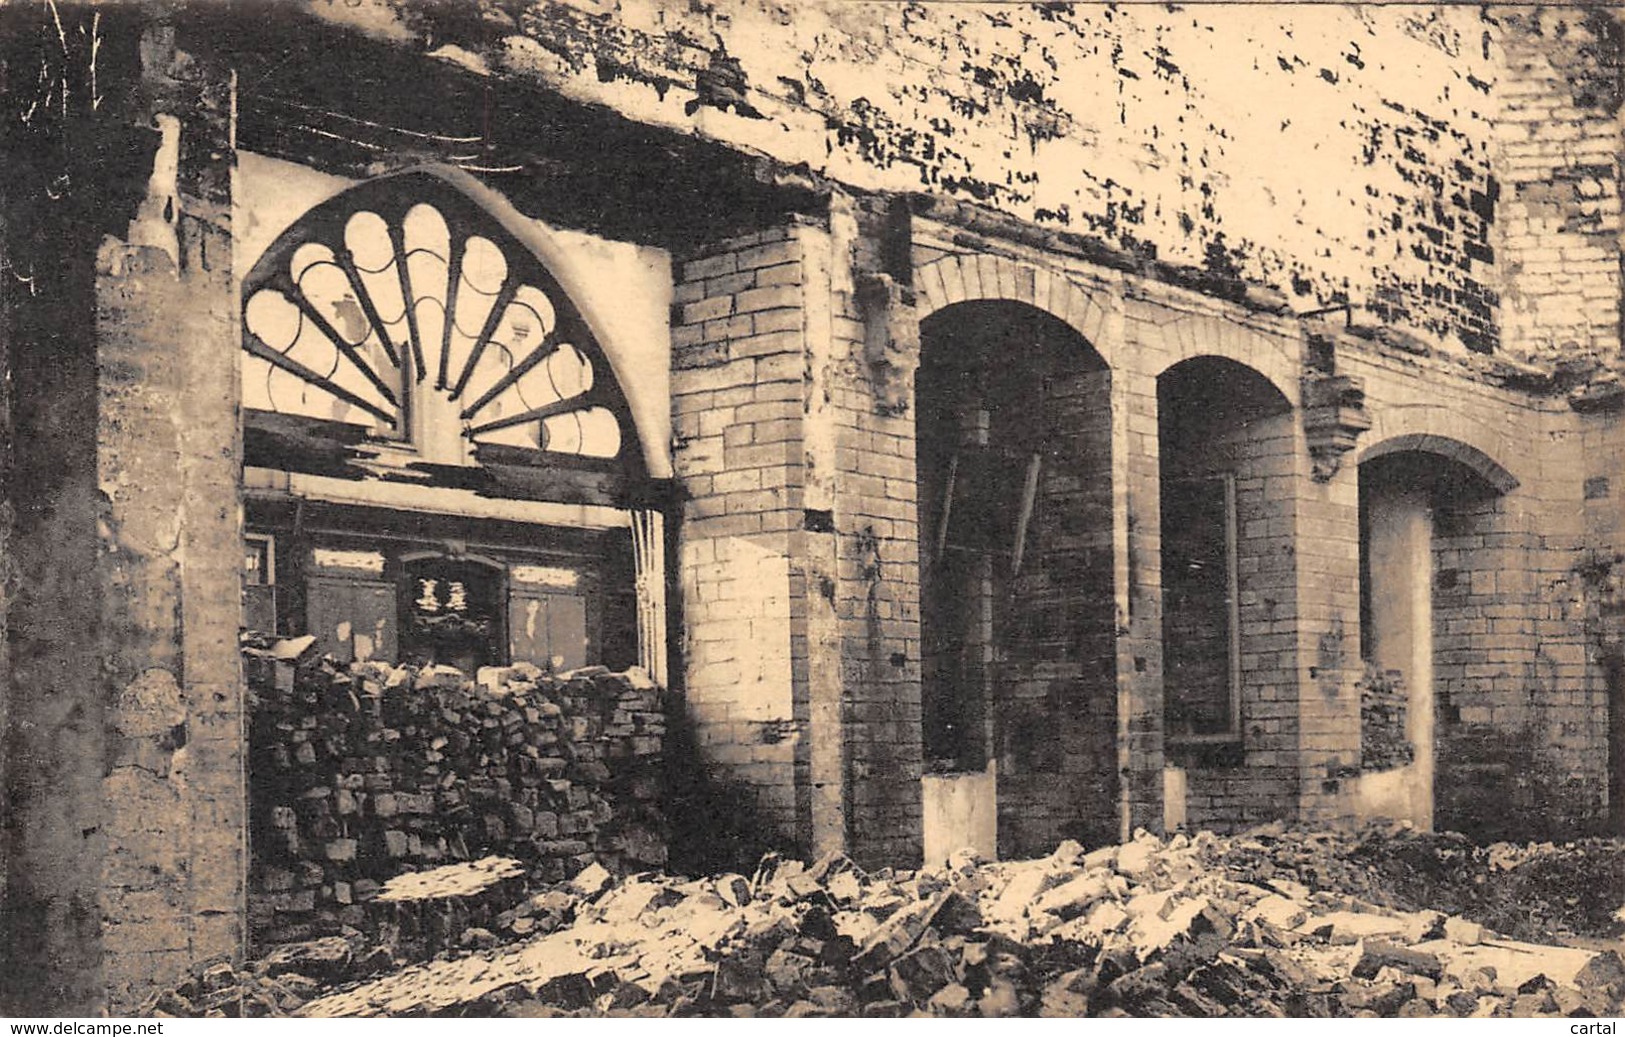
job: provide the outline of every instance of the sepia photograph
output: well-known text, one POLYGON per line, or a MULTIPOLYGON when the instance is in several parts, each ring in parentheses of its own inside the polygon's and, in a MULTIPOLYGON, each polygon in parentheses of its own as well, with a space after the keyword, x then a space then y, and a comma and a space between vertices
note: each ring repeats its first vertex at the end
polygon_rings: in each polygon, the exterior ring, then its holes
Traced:
POLYGON ((1551 1018, 1551 1034, 1612 1034, 1625 1009, 1625 9, 1607 4, 1026 2, 951 0, 0 0, 0 1013, 10 1034, 197 1034, 198 1020, 268 1019, 296 1031, 352 1019, 882 1018, 1383 1019, 1551 1018))

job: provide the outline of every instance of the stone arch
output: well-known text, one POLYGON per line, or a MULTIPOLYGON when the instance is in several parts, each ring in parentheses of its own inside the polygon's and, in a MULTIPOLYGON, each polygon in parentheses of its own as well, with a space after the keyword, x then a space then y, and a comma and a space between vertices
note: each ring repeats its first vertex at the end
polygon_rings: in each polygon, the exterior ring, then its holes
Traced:
POLYGON ((1509 493, 1521 484, 1516 476, 1482 449, 1455 438, 1430 433, 1405 433, 1386 438, 1363 449, 1359 456, 1360 463, 1403 452, 1415 452, 1433 454, 1458 463, 1476 474, 1500 494, 1509 493))
POLYGON ((1117 365, 1114 351, 1103 333, 1108 315, 1108 305, 1061 272, 1002 256, 980 253, 947 256, 915 268, 915 285, 918 293, 917 314, 922 319, 953 304, 972 301, 1005 300, 1026 304, 1069 324, 1114 369, 1117 365))
POLYGON ((1474 627, 1488 599, 1499 607, 1518 608, 1523 598, 1515 584, 1502 583, 1500 574, 1518 569, 1517 531, 1527 518, 1509 512, 1502 500, 1520 481, 1486 449, 1487 441, 1501 438, 1494 430, 1461 421, 1440 406, 1399 408, 1358 456, 1360 655, 1373 672, 1388 675, 1371 690, 1394 703, 1370 732, 1375 747, 1354 790, 1358 812, 1403 819, 1429 830, 1437 819, 1453 831, 1486 831, 1494 811, 1484 812, 1480 771, 1462 761, 1473 751, 1451 718, 1494 699, 1493 685, 1474 673, 1483 652, 1518 653, 1520 640, 1497 623, 1491 631, 1474 627), (1446 422, 1479 442, 1423 430, 1446 422), (1403 751, 1390 755, 1386 748, 1395 744, 1403 751))
POLYGON ((1269 335, 1257 329, 1208 314, 1181 313, 1158 326, 1162 338, 1163 362, 1153 375, 1160 376, 1179 364, 1202 357, 1210 357, 1229 361, 1249 369, 1269 382, 1291 406, 1298 406, 1302 364, 1299 340, 1269 335))
MULTIPOLYGON (((1165 801, 1166 823, 1199 827, 1234 825, 1253 808, 1240 805, 1230 789, 1239 770, 1252 781, 1272 782, 1274 768, 1298 749, 1296 735, 1288 725, 1271 723, 1282 715, 1270 689, 1277 685, 1278 604, 1297 601, 1297 502, 1291 489, 1299 477, 1298 428, 1287 386, 1236 355, 1248 355, 1225 337, 1208 344, 1192 336, 1156 378, 1156 552, 1161 650, 1160 724, 1166 760, 1179 774, 1165 801)), ((1277 795, 1268 809, 1284 812, 1285 796, 1277 795)))
POLYGON ((938 819, 926 836, 926 853, 935 859, 964 844, 999 856, 1032 856, 1071 836, 1094 841, 1112 839, 1121 828, 1116 669, 1118 575, 1115 524, 1122 485, 1114 468, 1112 391, 1114 372, 1080 325, 1098 336, 1104 311, 1069 284, 1039 288, 1035 270, 985 257, 954 259, 949 280, 974 268, 979 280, 947 292, 939 277, 921 307, 921 363, 915 381, 915 473, 920 552, 919 591, 922 744, 928 776, 923 792, 928 816, 938 819))

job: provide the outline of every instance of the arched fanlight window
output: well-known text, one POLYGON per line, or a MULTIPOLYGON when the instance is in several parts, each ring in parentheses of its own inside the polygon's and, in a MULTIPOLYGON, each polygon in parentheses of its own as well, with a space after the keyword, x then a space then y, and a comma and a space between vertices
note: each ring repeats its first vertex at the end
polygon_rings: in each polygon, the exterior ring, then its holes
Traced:
POLYGON ((373 436, 409 442, 430 423, 455 425, 476 460, 489 451, 541 455, 547 461, 641 473, 643 465, 627 404, 601 348, 569 298, 541 262, 484 209, 431 174, 412 173, 359 185, 316 207, 279 237, 244 282, 244 404, 252 410, 367 427, 373 436))

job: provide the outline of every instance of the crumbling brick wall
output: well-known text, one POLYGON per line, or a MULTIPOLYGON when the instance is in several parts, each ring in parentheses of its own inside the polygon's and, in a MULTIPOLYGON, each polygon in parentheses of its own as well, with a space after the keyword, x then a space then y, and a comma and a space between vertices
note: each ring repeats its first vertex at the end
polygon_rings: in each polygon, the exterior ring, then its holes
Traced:
POLYGON ((1497 93, 1501 102, 1495 121, 1493 168, 1501 189, 1494 231, 1502 278, 1500 318, 1505 343, 1519 354, 1574 361, 1614 358, 1619 340, 1620 183, 1617 167, 1619 147, 1618 113, 1622 99, 1621 64, 1625 34, 1614 11, 1577 5, 1495 9, 1489 17, 1504 58, 1497 93))
MULTIPOLYGON (((1259 371, 1205 361, 1206 367, 1174 369, 1162 375, 1177 392, 1166 396, 1168 432, 1160 445, 1162 473, 1168 478, 1232 477, 1235 498, 1237 661, 1239 723, 1231 743, 1182 744, 1170 737, 1169 760, 1188 769, 1187 823, 1194 827, 1228 829, 1291 816, 1298 772, 1297 747, 1299 711, 1288 625, 1297 617, 1296 575, 1292 566, 1295 529, 1292 499, 1280 491, 1294 473, 1294 417, 1287 402, 1259 371), (1189 385, 1190 371, 1199 371, 1197 387, 1189 385)), ((1210 662, 1222 668, 1224 685, 1229 684, 1228 630, 1216 631, 1222 616, 1211 612, 1182 616, 1186 629, 1164 627, 1166 660, 1169 643, 1202 637, 1221 648, 1210 662)), ((1162 579, 1165 589, 1171 581, 1165 569, 1162 579)), ((1165 545, 1173 533, 1164 529, 1165 545)))
POLYGON ((1402 674, 1397 671, 1379 672, 1369 666, 1359 688, 1361 700, 1361 729, 1360 768, 1364 773, 1378 772, 1404 766, 1413 760, 1415 752, 1407 734, 1408 691, 1402 674))
POLYGON ((519 858, 542 880, 561 880, 595 860, 622 872, 664 865, 667 839, 662 804, 665 715, 661 691, 645 678, 593 668, 557 679, 525 665, 485 672, 482 685, 445 666, 418 670, 371 662, 342 667, 324 659, 297 666, 253 650, 246 661, 252 702, 250 728, 250 923, 256 944, 305 938, 367 923, 364 907, 385 880, 406 871, 497 854, 519 858))
POLYGON ((1131 253, 1237 274, 1324 305, 1345 294, 1384 318, 1489 352, 1498 340, 1493 242, 1498 188, 1491 170, 1492 122, 1504 22, 1469 8, 1194 8, 1141 5, 788 5, 770 0, 706 0, 681 7, 536 3, 504 26, 379 0, 345 17, 352 26, 372 19, 378 36, 465 48, 498 78, 512 77, 611 108, 629 117, 742 147, 866 190, 923 191, 990 206, 1031 223, 1088 235, 1131 253))
POLYGON ((35 70, 4 100, 8 188, 0 212, 0 263, 10 280, 0 310, 12 435, 6 449, 6 593, 17 595, 4 629, 10 663, 3 699, 4 896, 0 900, 0 1010, 22 1015, 128 1011, 149 986, 174 979, 191 960, 240 950, 243 857, 241 723, 235 611, 241 546, 236 494, 236 304, 231 266, 229 190, 234 111, 229 71, 193 50, 197 38, 173 23, 155 24, 145 11, 88 13, 6 10, 0 65, 35 70))

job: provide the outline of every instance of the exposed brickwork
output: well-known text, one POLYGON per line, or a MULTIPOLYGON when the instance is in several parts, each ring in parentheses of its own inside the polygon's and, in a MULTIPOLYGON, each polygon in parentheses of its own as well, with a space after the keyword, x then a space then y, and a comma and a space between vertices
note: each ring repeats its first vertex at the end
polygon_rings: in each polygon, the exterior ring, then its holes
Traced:
POLYGON ((248 914, 256 947, 335 934, 344 926, 365 930, 377 919, 366 911, 383 882, 404 873, 496 854, 518 858, 540 882, 560 882, 595 860, 622 874, 666 864, 666 830, 659 803, 665 721, 661 692, 651 681, 597 669, 560 681, 526 665, 482 672, 482 685, 449 668, 419 669, 364 662, 345 667, 313 658, 299 666, 250 649, 246 661, 252 700, 250 729, 252 845, 248 914))
POLYGON ((1415 366, 1344 345, 1339 362, 1365 379, 1374 425, 1362 441, 1362 460, 1379 460, 1416 450, 1438 471, 1457 464, 1464 473, 1434 506, 1433 614, 1437 824, 1486 836, 1583 830, 1600 818, 1598 791, 1606 787, 1605 699, 1582 622, 1583 579, 1577 570, 1585 556, 1584 466, 1575 463, 1582 433, 1566 406, 1488 387, 1437 359, 1420 362, 1426 381, 1414 377, 1415 366))
POLYGON ((1407 692, 1402 675, 1397 671, 1378 672, 1369 667, 1360 687, 1361 701, 1361 744, 1360 767, 1363 772, 1376 772, 1404 766, 1414 759, 1415 747, 1407 735, 1407 692))
MULTIPOLYGON (((1291 815, 1298 768, 1298 705, 1295 687, 1296 655, 1292 641, 1298 598, 1293 561, 1296 530, 1291 498, 1281 490, 1292 483, 1295 464, 1294 418, 1284 397, 1256 373, 1242 374, 1204 360, 1182 369, 1203 383, 1207 392, 1193 397, 1189 386, 1171 402, 1185 412, 1169 415, 1180 435, 1162 440, 1162 466, 1165 477, 1188 478, 1229 474, 1234 480, 1239 631, 1239 724, 1232 746, 1184 746, 1169 755, 1188 767, 1187 821, 1193 826, 1223 829, 1291 815)), ((1218 664, 1228 670, 1229 648, 1223 645, 1218 664)), ((1192 635, 1165 628, 1165 640, 1192 635)), ((1180 378, 1181 367, 1164 372, 1163 379, 1180 378)))
MULTIPOLYGON (((1489 148, 1501 23, 1465 8, 1199 10, 1081 5, 970 9, 930 6, 817 4, 792 18, 767 0, 713 0, 651 18, 636 4, 590 12, 563 1, 537 5, 504 35, 447 24, 433 44, 454 43, 478 54, 495 73, 609 106, 633 118, 761 152, 866 190, 919 191, 988 205, 1033 224, 1087 235, 1120 250, 1261 282, 1323 304, 1346 292, 1381 316, 1483 349, 1494 347, 1494 272, 1490 241, 1495 203, 1489 148), (716 111, 730 103, 707 92, 711 39, 721 39, 742 72, 750 118, 716 111)), ((420 23, 380 4, 374 16, 406 39, 421 33, 420 23)))
POLYGON ((719 783, 740 793, 740 807, 785 846, 804 845, 808 833, 796 799, 798 758, 805 724, 804 673, 805 579, 792 561, 803 520, 801 467, 804 384, 800 244, 785 226, 722 242, 680 263, 673 318, 673 373, 674 469, 685 490, 679 561, 683 593, 685 693, 701 756, 719 783))
POLYGON ((720 781, 742 789, 747 807, 785 845, 803 847, 835 836, 815 833, 812 805, 825 783, 810 776, 824 744, 833 739, 840 752, 816 764, 844 789, 840 803, 820 806, 846 817, 840 837, 857 858, 877 862, 913 859, 919 849, 919 726, 912 417, 880 415, 861 360, 864 334, 851 288, 850 259, 833 251, 827 230, 797 226, 735 238, 684 262, 677 294, 682 324, 674 329, 674 419, 679 441, 675 467, 688 492, 682 538, 688 704, 704 756, 720 781), (813 696, 825 673, 838 682, 838 704, 813 696), (834 606, 828 622, 809 629, 809 611, 834 606), (823 395, 816 418, 809 418, 811 385, 823 395), (830 560, 819 562, 819 545, 833 532, 830 560), (812 374, 813 356, 823 354, 828 369, 812 374), (803 283, 810 272, 824 271, 818 284, 803 283), (812 336, 826 337, 815 355, 812 336))
POLYGON ((1504 64, 1496 92, 1501 102, 1495 125, 1495 171, 1502 189, 1494 234, 1504 283, 1501 320, 1507 345, 1521 354, 1577 360, 1589 356, 1611 361, 1618 353, 1620 287, 1619 278, 1621 206, 1618 160, 1620 148, 1621 61, 1625 35, 1615 15, 1598 8, 1544 7, 1497 10, 1504 64))
POLYGON ((841 682, 846 699, 844 742, 849 773, 847 821, 851 851, 859 861, 915 861, 921 851, 921 732, 918 531, 912 406, 897 414, 885 407, 874 369, 865 361, 865 329, 855 295, 853 256, 874 247, 873 226, 838 204, 827 243, 804 231, 805 246, 828 248, 830 342, 823 420, 833 425, 834 454, 833 509, 837 542, 837 566, 833 590, 840 641, 841 682))
MULTIPOLYGON (((1117 682, 1111 482, 1111 378, 1108 371, 1052 371, 1047 397, 1032 403, 1055 438, 1042 470, 1023 573, 997 621, 1011 628, 1006 697, 994 700, 1002 719, 999 833, 1001 854, 1025 857, 1072 837, 1094 845, 1117 836, 1119 779, 1116 770, 1117 682)), ((1067 357, 1071 367, 1084 368, 1084 357, 1067 357)))
MULTIPOLYGON (((1117 638, 1119 838, 1131 835, 1137 828, 1159 829, 1165 820, 1164 773, 1165 769, 1161 569, 1160 460, 1155 376, 1126 364, 1112 371, 1114 421, 1112 432, 1113 553, 1117 638)), ((1110 342, 1146 345, 1145 328, 1126 313, 1106 323, 1100 348, 1110 349, 1110 342)))
POLYGON ((1357 772, 1359 759, 1360 703, 1357 683, 1363 672, 1359 659, 1358 488, 1355 466, 1346 464, 1329 480, 1321 484, 1310 479, 1305 449, 1295 451, 1297 465, 1292 496, 1296 498, 1298 611, 1295 637, 1299 743, 1299 816, 1310 821, 1345 815, 1345 779, 1357 772))

